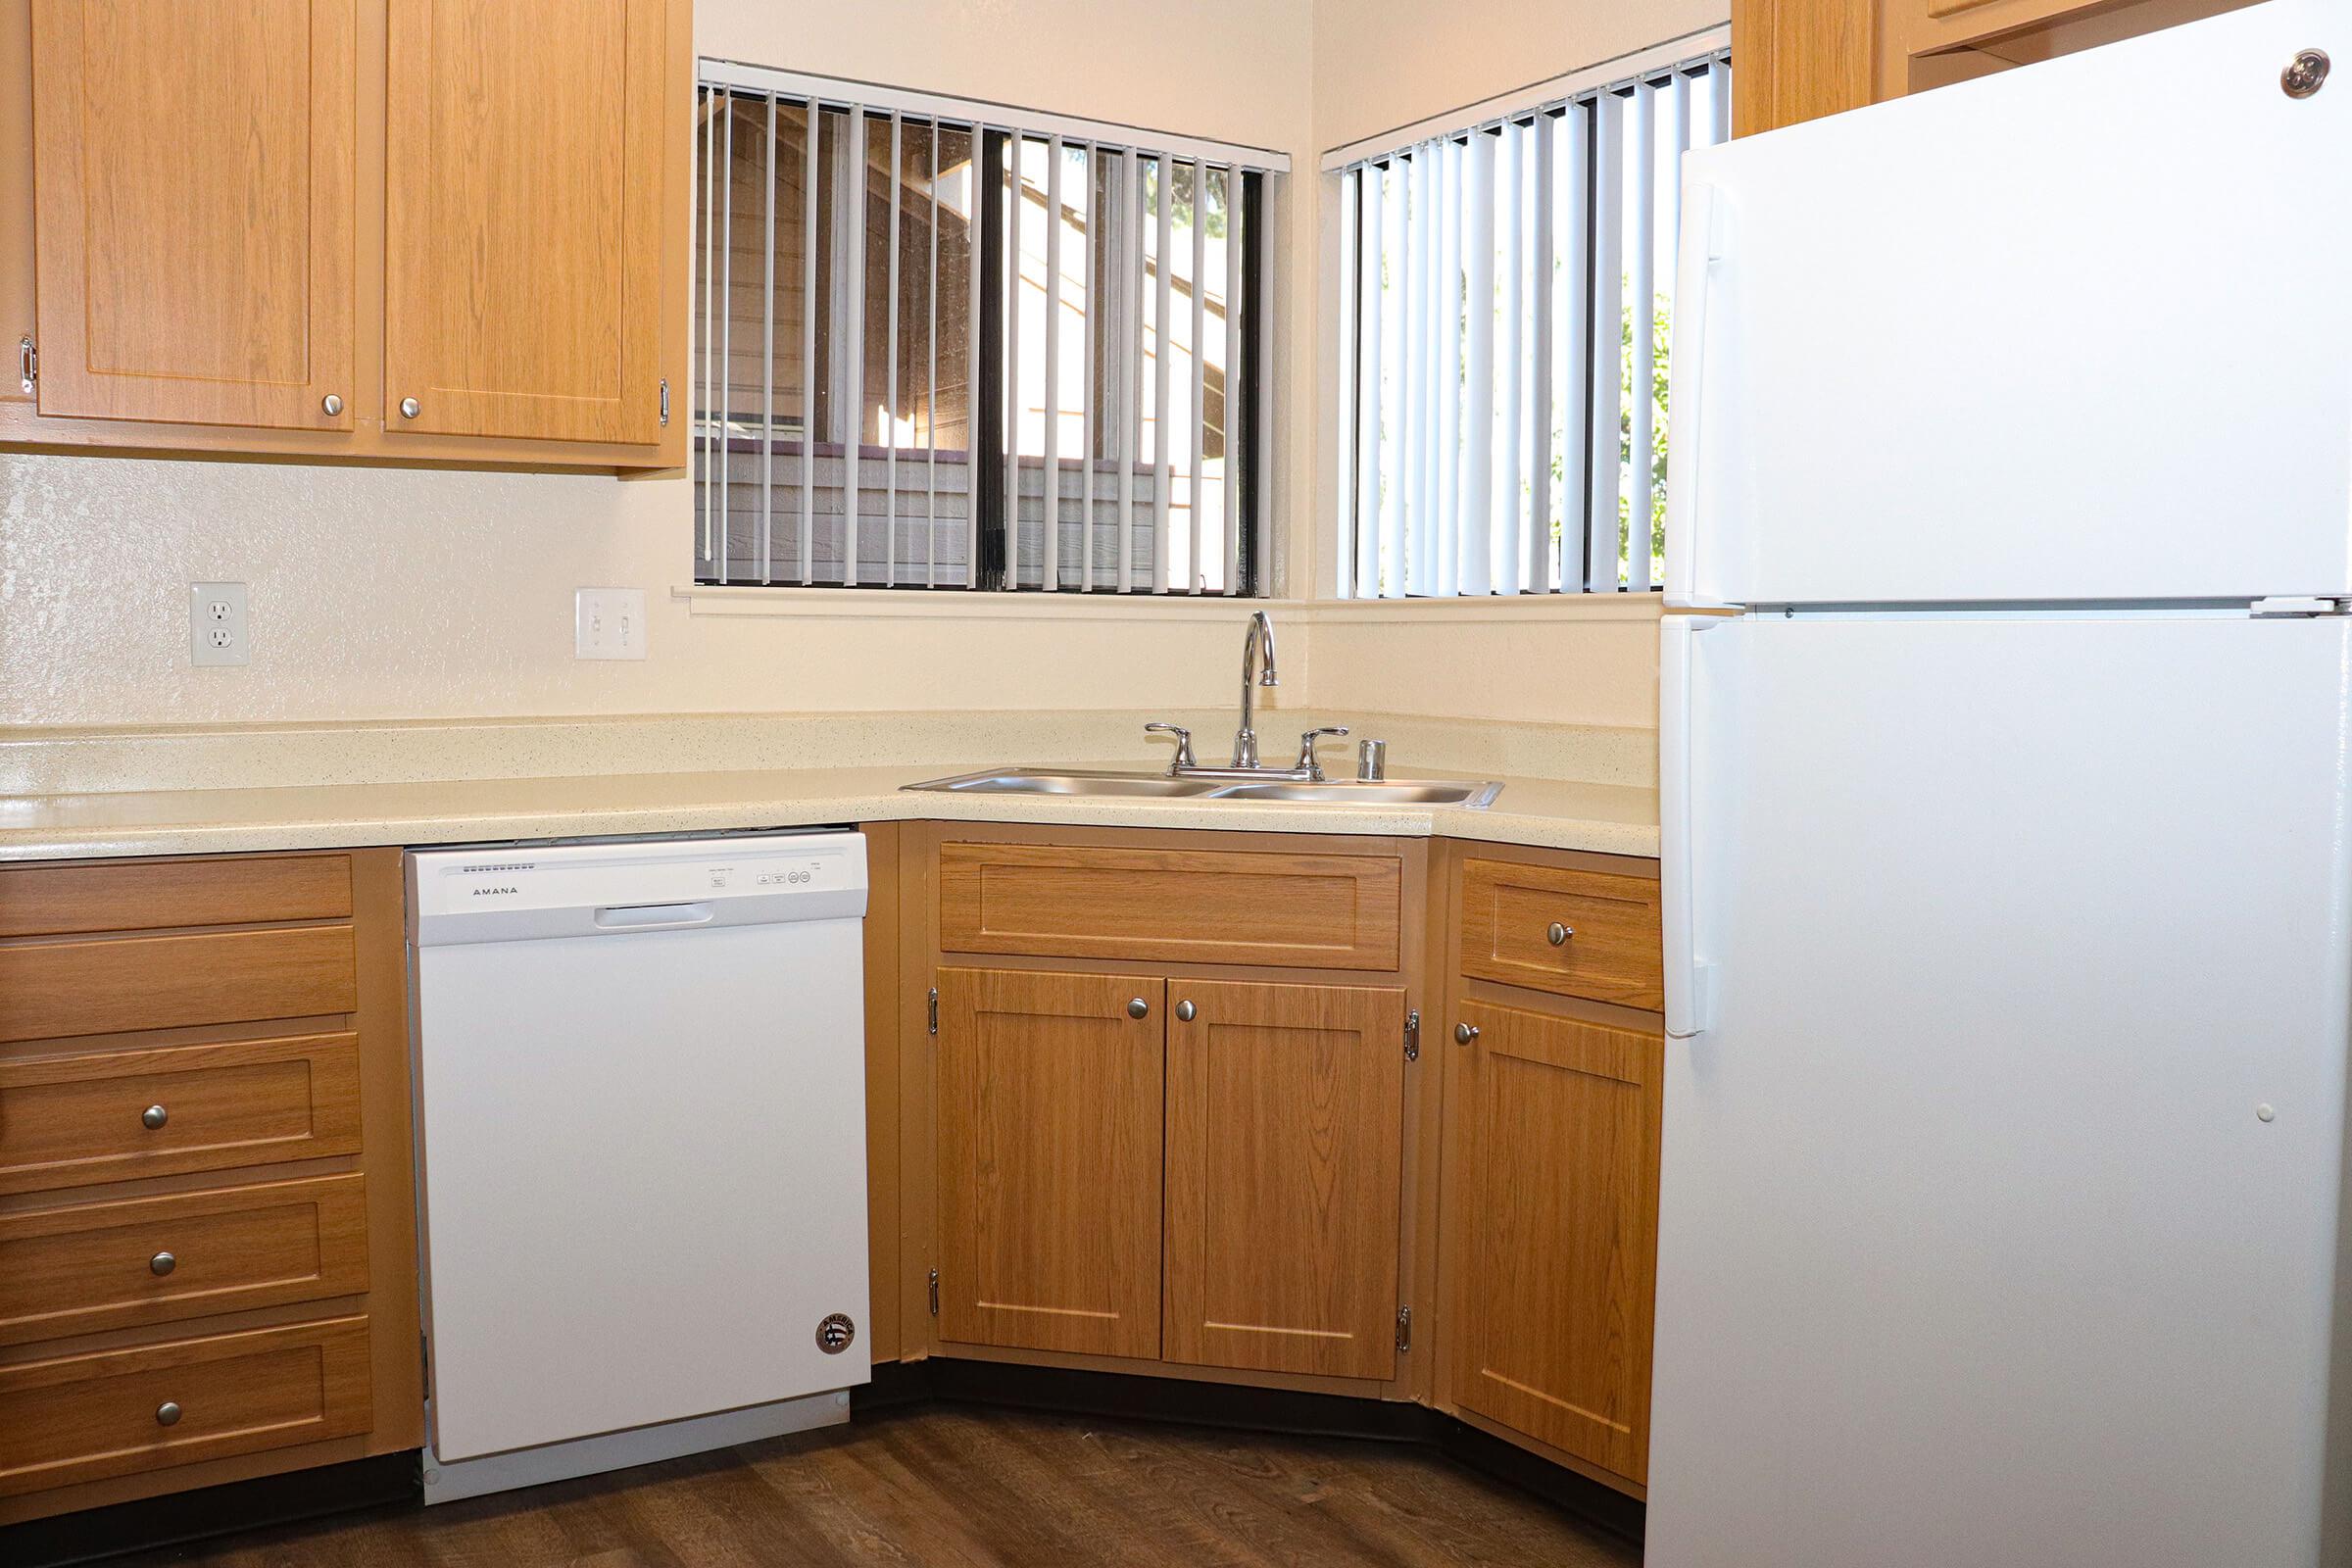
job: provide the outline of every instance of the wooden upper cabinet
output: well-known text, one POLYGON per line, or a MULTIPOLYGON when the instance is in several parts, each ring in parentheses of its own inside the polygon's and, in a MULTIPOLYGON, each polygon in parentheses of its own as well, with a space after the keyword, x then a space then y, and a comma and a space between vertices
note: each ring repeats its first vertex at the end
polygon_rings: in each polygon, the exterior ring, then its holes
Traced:
POLYGON ((1395 989, 1184 980, 1169 981, 1164 1354, 1168 1360, 1237 1368, 1385 1380, 1395 1374, 1402 1122, 1404 992, 1395 989))
POLYGON ((1735 132, 1747 135, 2075 52, 2243 7, 2257 0, 1732 0, 1735 132))
POLYGON ((1165 982, 1155 977, 947 968, 938 974, 937 1118, 941 1337, 952 1342, 1147 1358, 1159 1354, 1165 982))
POLYGON ((200 20, 185 0, 35 0, 31 10, 38 412, 46 416, 327 430, 353 427, 356 0, 259 0, 202 7, 200 20))
POLYGON ((1447 1045, 1449 1124, 1443 1158, 1446 1188, 1443 1269, 1452 1313, 1448 1380, 1454 1403, 1630 1481, 1646 1483, 1663 1043, 1659 1036, 1480 1003, 1464 1003, 1456 1019, 1479 1030, 1469 1050, 1447 1045))
POLYGON ((665 129, 663 122, 666 22, 662 0, 390 0, 388 23, 384 399, 386 431, 651 444, 660 440, 665 129))

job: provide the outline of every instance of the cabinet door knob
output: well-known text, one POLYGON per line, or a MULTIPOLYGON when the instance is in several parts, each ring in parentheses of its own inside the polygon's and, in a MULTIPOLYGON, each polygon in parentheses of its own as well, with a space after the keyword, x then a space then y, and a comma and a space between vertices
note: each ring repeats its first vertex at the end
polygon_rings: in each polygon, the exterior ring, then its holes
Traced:
POLYGON ((1473 1043, 1480 1036, 1480 1030, 1477 1026, 1467 1023, 1457 1023, 1452 1033, 1457 1045, 1467 1046, 1473 1043))
POLYGON ((151 1257, 149 1265, 152 1274, 159 1277, 171 1274, 176 1266, 176 1256, 170 1250, 160 1250, 151 1257))
POLYGON ((412 419, 417 417, 420 413, 420 403, 414 397, 404 397, 399 404, 399 410, 403 416, 412 419))
POLYGON ((1546 937, 1550 946, 1559 947, 1565 945, 1575 934, 1572 928, 1560 922, 1554 921, 1547 928, 1546 937))
POLYGON ((1180 1001, 1175 1010, 1177 1018, 1181 1021, 1188 1022, 1193 1021, 1197 1015, 1197 1009, 1195 1004, 1189 1000, 1180 1001))
POLYGON ((144 1127, 151 1130, 161 1129, 168 1123, 169 1113, 166 1107, 160 1103, 154 1103, 145 1108, 140 1118, 144 1127))
POLYGON ((1126 1008, 1129 1016, 1136 1019, 1142 1019, 1148 1016, 1150 1009, 1148 1002, 1141 997, 1131 1000, 1126 1008))
POLYGON ((182 1411, 178 1402, 167 1400, 158 1407, 155 1413, 155 1419, 159 1426, 170 1427, 174 1425, 181 1419, 182 1411))
POLYGON ((344 402, 338 394, 328 393, 322 400, 322 411, 329 416, 337 416, 343 412, 344 402))

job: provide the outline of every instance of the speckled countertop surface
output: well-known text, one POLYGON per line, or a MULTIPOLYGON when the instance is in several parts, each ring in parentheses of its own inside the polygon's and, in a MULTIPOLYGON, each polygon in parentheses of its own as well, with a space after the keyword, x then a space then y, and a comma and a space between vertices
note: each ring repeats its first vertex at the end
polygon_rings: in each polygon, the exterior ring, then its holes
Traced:
MULTIPOLYGON (((1654 858, 1657 852, 1654 737, 1642 732, 1295 711, 1284 717, 1302 726, 1335 718, 1390 740, 1393 776, 1501 780, 1505 788, 1491 808, 906 793, 906 784, 1004 764, 1101 766, 1157 771, 1168 758, 1136 748, 1140 717, 1126 712, 1011 712, 969 714, 637 715, 607 719, 0 733, 0 861, 717 831, 910 819, 1449 837, 1654 858)), ((1204 712, 1169 715, 1206 727, 1229 716, 1204 712)))
POLYGON ((1655 857, 1658 843, 1654 791, 1636 786, 1515 778, 1488 808, 905 793, 901 786, 957 769, 901 765, 881 767, 789 769, 66 794, 0 799, 0 860, 445 843, 722 830, 913 819, 1448 837, 1655 857))

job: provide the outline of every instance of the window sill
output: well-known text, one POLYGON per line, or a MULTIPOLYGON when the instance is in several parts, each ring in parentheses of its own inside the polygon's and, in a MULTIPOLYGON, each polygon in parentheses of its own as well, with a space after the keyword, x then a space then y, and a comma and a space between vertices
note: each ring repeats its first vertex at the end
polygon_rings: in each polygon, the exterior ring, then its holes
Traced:
POLYGON ((883 621, 912 620, 1032 622, 1107 619, 1146 623, 1226 622, 1260 609, 1293 623, 1322 624, 1647 621, 1662 613, 1662 595, 1642 593, 1388 600, 1314 600, 1120 595, 1113 593, 975 592, 960 590, 736 587, 695 584, 673 587, 669 597, 697 616, 883 621))

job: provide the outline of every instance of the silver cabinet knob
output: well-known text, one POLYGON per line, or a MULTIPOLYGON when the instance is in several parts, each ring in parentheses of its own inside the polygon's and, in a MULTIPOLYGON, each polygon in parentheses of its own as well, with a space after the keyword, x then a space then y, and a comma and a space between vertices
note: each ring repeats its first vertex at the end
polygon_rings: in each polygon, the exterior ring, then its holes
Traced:
POLYGON ((168 1123, 169 1113, 166 1107, 158 1102, 148 1106, 142 1113, 140 1118, 144 1127, 151 1130, 161 1129, 168 1123))
POLYGON ((322 400, 322 411, 329 416, 338 416, 344 410, 344 401, 338 394, 328 393, 322 400))
POLYGON ((1193 1021, 1197 1015, 1197 1009, 1195 1004, 1189 1000, 1184 1000, 1179 1003, 1175 1010, 1177 1018, 1181 1021, 1188 1022, 1193 1021))
POLYGON ((403 416, 412 419, 417 417, 420 413, 420 403, 414 397, 404 397, 399 404, 399 410, 403 416))
POLYGON ((1148 1016, 1150 1009, 1148 1002, 1144 999, 1139 997, 1130 1001, 1126 1009, 1131 1018, 1142 1019, 1148 1016))
POLYGON ((2281 77, 2282 88, 2290 98, 2301 100, 2313 97, 2324 87, 2331 72, 2331 59, 2326 52, 2318 49, 2308 49, 2300 52, 2284 71, 2281 77))
POLYGON ((1457 1023, 1453 1031, 1453 1037, 1458 1045, 1466 1046, 1471 1044, 1481 1035, 1478 1026, 1466 1023, 1457 1023))
POLYGON ((1575 934, 1572 928, 1560 922, 1554 921, 1547 927, 1546 938, 1550 946, 1559 947, 1565 945, 1575 934))
POLYGON ((172 1273, 176 1265, 176 1257, 171 1250, 160 1250, 151 1257, 149 1267, 152 1274, 159 1277, 166 1276, 172 1273))
POLYGON ((155 1418, 158 1426, 169 1427, 173 1426, 181 1419, 182 1411, 178 1402, 167 1400, 158 1407, 155 1413, 155 1418))

